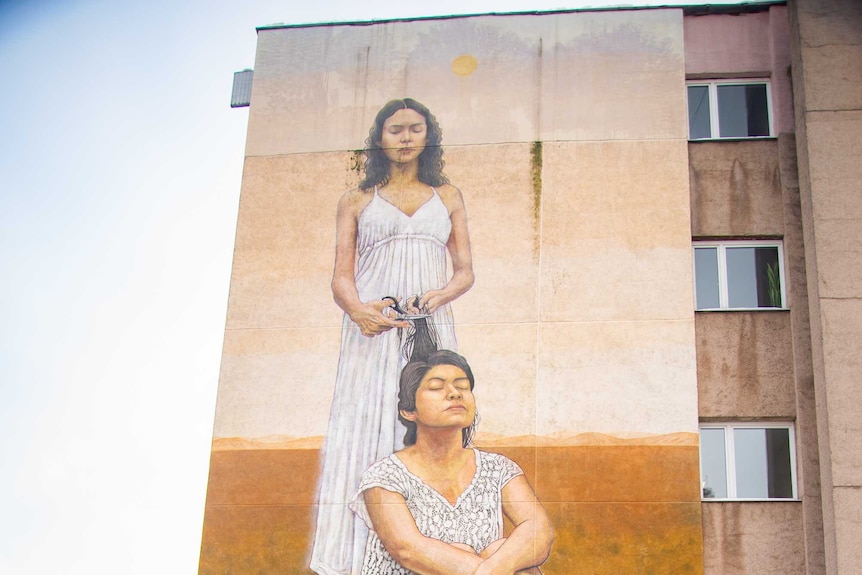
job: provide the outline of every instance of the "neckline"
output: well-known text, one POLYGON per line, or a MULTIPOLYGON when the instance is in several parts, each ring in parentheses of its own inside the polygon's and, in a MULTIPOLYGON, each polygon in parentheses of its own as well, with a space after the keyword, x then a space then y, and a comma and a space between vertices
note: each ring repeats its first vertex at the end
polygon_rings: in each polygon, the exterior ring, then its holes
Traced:
POLYGON ((472 450, 474 454, 475 468, 473 476, 468 484, 460 494, 456 498, 454 503, 450 502, 446 497, 433 487, 426 483, 422 478, 410 471, 406 464, 398 457, 396 453, 392 453, 390 457, 395 463, 399 467, 406 473, 417 481, 431 492, 451 509, 455 508, 460 504, 462 500, 473 488, 480 475, 480 471, 481 459, 479 450, 474 447, 472 450))
POLYGON ((383 202, 393 208, 405 217, 409 219, 413 218, 426 206, 435 198, 435 197, 440 197, 433 186, 429 186, 432 192, 432 195, 420 205, 417 208, 412 214, 408 214, 391 202, 383 197, 379 192, 378 186, 375 185, 374 190, 375 197, 379 198, 383 202))

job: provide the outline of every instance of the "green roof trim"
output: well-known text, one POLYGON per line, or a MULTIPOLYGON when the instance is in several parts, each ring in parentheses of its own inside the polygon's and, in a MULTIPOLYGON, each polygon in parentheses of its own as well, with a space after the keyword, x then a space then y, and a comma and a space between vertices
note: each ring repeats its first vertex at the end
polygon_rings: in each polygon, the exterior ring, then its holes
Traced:
POLYGON ((730 14, 755 13, 768 10, 771 6, 787 4, 786 0, 762 0, 735 4, 707 4, 638 6, 627 5, 565 9, 537 10, 509 12, 496 12, 408 17, 386 19, 351 21, 339 21, 293 24, 278 23, 256 27, 256 31, 298 28, 344 26, 371 26, 381 24, 433 20, 443 20, 492 16, 504 17, 509 16, 540 15, 563 14, 585 12, 633 11, 641 10, 682 9, 685 15, 730 14))

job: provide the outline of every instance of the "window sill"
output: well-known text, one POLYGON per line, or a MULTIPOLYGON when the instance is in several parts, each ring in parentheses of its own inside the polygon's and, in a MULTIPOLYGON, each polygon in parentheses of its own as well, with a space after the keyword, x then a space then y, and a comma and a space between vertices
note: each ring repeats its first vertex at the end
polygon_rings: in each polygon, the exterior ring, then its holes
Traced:
POLYGON ((750 312, 787 312, 791 311, 790 308, 767 308, 717 308, 695 309, 695 313, 705 313, 750 312))
POLYGON ((705 499, 700 499, 702 503, 778 503, 800 503, 802 499, 796 498, 781 499, 777 498, 753 499, 728 499, 709 498, 705 499))
POLYGON ((777 140, 778 136, 756 136, 754 137, 743 137, 721 138, 710 138, 688 139, 689 144, 690 143, 725 142, 759 141, 766 140, 777 140))

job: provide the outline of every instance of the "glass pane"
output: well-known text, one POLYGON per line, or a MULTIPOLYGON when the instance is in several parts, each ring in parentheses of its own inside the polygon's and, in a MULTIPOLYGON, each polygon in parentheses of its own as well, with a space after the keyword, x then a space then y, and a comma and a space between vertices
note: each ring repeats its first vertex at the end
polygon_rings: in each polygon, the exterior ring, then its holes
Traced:
POLYGON ((702 495, 704 499, 713 498, 727 498, 727 477, 724 429, 713 429, 708 428, 700 430, 701 473, 702 489, 702 495))
POLYGON ((764 84, 753 84, 745 87, 748 125, 748 135, 753 137, 756 136, 769 136, 769 124, 767 94, 767 86, 764 84))
POLYGON ((733 430, 736 473, 736 480, 737 498, 758 498, 763 499, 768 498, 768 487, 766 433, 765 429, 738 428, 733 430))
POLYGON ((736 247, 734 248, 727 248, 725 253, 727 270, 728 296, 728 306, 732 308, 757 308, 757 288, 755 268, 755 247, 736 247))
POLYGON ((694 248, 695 270, 696 300, 696 309, 711 309, 720 308, 717 248, 712 247, 708 248, 694 248))
POLYGON ((779 255, 777 247, 756 247, 755 252, 755 261, 758 307, 782 307, 781 286, 779 264, 779 255))
POLYGON ((703 139, 711 137, 710 111, 709 108, 709 91, 708 86, 688 86, 687 90, 688 98, 689 130, 689 139, 703 139))
POLYGON ((777 428, 775 429, 766 429, 766 438, 768 481, 768 497, 773 498, 793 498, 793 493, 790 452, 789 430, 785 428, 777 428))
POLYGON ((782 307, 781 287, 778 258, 778 249, 775 245, 767 247, 728 247, 725 251, 727 271, 728 295, 728 307, 735 308, 782 307))
POLYGON ((719 122, 720 137, 744 137, 769 136, 769 124, 766 84, 750 84, 746 85, 717 85, 717 91, 719 122))

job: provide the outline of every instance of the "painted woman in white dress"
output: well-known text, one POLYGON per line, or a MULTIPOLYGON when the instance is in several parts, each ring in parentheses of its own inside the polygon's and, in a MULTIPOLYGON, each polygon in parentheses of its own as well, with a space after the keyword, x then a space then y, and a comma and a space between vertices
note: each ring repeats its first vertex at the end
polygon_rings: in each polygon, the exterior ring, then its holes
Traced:
POLYGON ((470 448, 470 441, 476 420, 476 403, 473 395, 474 379, 471 369, 463 357, 449 350, 440 350, 423 361, 410 361, 400 377, 399 416, 408 427, 404 442, 407 447, 379 461, 364 473, 351 507, 373 529, 367 547, 361 575, 541 575, 539 567, 548 557, 554 536, 548 517, 518 465, 504 456, 470 448), (503 518, 504 514, 515 527, 508 537, 503 538, 503 518))
POLYGON ((336 248, 332 290, 335 302, 344 310, 340 358, 326 439, 318 495, 317 523, 309 568, 321 575, 352 575, 360 572, 368 531, 364 522, 357 519, 347 506, 363 472, 374 462, 402 447, 403 426, 397 421, 398 379, 405 362, 401 350, 403 333, 410 325, 393 314, 391 295, 403 305, 412 304, 409 311, 431 314, 441 348, 457 348, 449 303, 469 290, 474 281, 466 211, 460 190, 449 184, 443 170, 440 126, 428 108, 411 98, 389 101, 377 114, 366 143, 365 177, 357 189, 345 193, 339 201, 336 220, 336 248), (453 274, 447 275, 447 253, 453 274))

